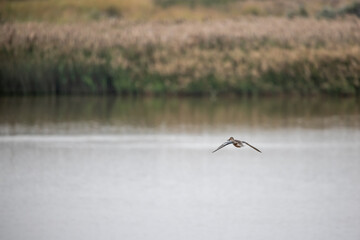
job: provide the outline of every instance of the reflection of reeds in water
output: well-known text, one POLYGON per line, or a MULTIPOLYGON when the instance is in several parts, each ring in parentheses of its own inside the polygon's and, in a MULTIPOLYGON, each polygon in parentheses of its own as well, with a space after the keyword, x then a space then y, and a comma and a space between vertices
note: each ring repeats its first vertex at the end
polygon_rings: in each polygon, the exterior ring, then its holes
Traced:
POLYGON ((35 23, 26 23, 4 24, 0 26, 0 93, 54 93, 61 94, 84 93, 174 93, 178 92, 193 93, 237 92, 242 93, 290 93, 294 92, 306 94, 323 92, 330 93, 351 94, 360 93, 360 20, 351 18, 333 21, 306 19, 251 18, 240 20, 223 20, 199 22, 165 23, 158 22, 138 23, 123 21, 104 21, 99 23, 59 25, 35 23))
POLYGON ((23 98, 2 98, 0 102, 0 134, 11 133, 17 133, 21 134, 23 129, 33 129, 41 132, 59 128, 64 131, 95 131, 87 128, 93 126, 96 132, 108 127, 116 133, 124 127, 155 130, 204 130, 208 132, 222 130, 227 127, 236 128, 277 128, 296 127, 313 128, 336 127, 351 127, 360 128, 360 106, 356 99, 352 98, 338 99, 330 98, 311 98, 307 99, 297 98, 270 98, 225 98, 211 101, 207 98, 124 98, 102 97, 61 97, 57 98, 37 97, 27 97, 23 98))

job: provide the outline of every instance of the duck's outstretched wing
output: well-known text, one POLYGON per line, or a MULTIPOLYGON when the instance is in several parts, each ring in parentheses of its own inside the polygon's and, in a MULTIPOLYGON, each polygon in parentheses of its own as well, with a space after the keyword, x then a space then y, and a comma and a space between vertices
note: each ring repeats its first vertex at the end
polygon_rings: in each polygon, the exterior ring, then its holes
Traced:
POLYGON ((211 153, 213 153, 226 146, 233 143, 231 142, 233 141, 228 141, 224 143, 215 150, 211 153))
POLYGON ((241 142, 247 145, 257 151, 261 153, 261 151, 255 147, 244 141, 241 142))

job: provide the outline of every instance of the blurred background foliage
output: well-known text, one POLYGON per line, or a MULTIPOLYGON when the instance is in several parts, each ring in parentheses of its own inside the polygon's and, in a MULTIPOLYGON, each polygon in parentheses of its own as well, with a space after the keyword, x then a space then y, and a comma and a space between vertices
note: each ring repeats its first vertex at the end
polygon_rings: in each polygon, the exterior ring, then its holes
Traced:
POLYGON ((296 0, 136 0, 129 1, 121 0, 26 0, 8 1, 0 0, 0 94, 159 94, 295 94, 307 95, 323 93, 341 95, 360 95, 360 3, 346 0, 316 0, 312 1, 296 0))
POLYGON ((288 16, 292 17, 297 16, 305 17, 312 16, 330 18, 349 14, 352 15, 360 16, 360 2, 351 0, 316 0, 312 1, 298 0, 134 0, 130 1, 124 0, 80 0, 76 1, 66 0, 0 0, 0 16, 3 21, 42 21, 65 22, 97 20, 107 18, 122 18, 136 20, 168 20, 195 19, 222 18, 248 16, 288 16))

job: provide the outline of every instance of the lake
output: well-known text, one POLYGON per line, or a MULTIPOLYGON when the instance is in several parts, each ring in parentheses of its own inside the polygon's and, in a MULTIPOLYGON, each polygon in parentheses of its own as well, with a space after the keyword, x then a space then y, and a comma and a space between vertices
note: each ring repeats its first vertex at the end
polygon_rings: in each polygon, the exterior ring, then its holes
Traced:
POLYGON ((230 239, 319 240, 360 239, 360 100, 355 98, 291 97, 244 98, 108 97, 1 97, 0 105, 0 239, 12 240, 25 239, 35 240, 102 239, 197 239, 215 240, 230 239), (246 141, 260 149, 259 153, 248 147, 239 149, 230 145, 215 153, 211 152, 231 136, 246 141))

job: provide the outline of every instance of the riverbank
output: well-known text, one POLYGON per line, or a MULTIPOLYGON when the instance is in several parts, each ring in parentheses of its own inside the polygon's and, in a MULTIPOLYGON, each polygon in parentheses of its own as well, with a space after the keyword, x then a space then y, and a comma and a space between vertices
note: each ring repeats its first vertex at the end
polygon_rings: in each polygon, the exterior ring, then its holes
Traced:
POLYGON ((307 18, 249 17, 250 18, 173 22, 155 21, 145 22, 122 20, 106 20, 97 22, 60 24, 48 23, 4 23, 0 25, 0 95, 45 94, 188 94, 291 94, 311 95, 315 94, 350 95, 360 94, 360 20, 356 18, 345 18, 334 20, 323 20, 307 18))

